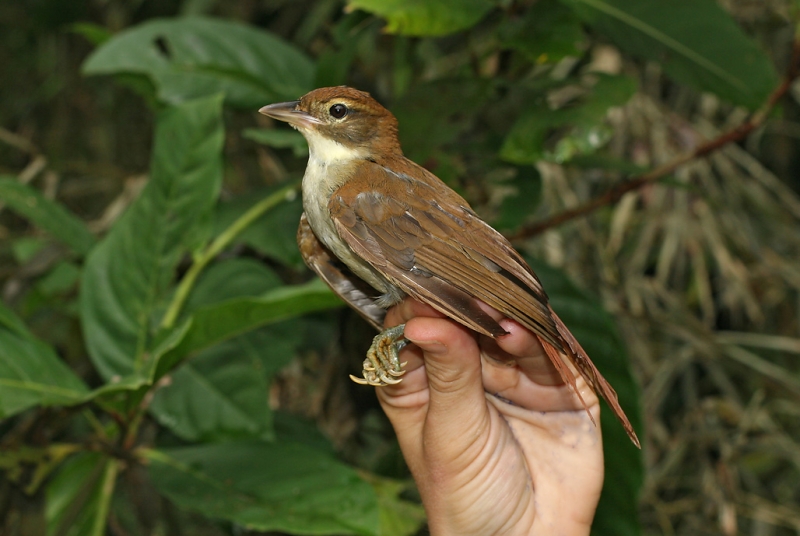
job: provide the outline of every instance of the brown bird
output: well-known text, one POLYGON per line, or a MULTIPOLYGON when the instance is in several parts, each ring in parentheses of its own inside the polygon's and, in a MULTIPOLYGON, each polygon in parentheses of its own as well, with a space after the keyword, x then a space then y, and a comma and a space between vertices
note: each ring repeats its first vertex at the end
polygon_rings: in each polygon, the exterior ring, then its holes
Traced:
MULTIPOLYGON (((478 305, 480 300, 535 333, 556 369, 585 406, 568 360, 608 403, 634 443, 639 446, 638 438, 620 405, 614 390, 598 371, 575 338, 549 306, 547 296, 537 276, 503 236, 479 218, 466 201, 426 169, 404 157, 398 138, 398 123, 393 115, 365 92, 342 86, 313 90, 297 101, 267 105, 259 113, 287 122, 303 134, 309 145, 309 159, 302 183, 303 211, 298 232, 299 247, 307 264, 344 300, 380 331, 386 309, 409 295, 479 333, 497 338, 507 332, 478 305)), ((403 325, 384 331, 376 337, 364 363, 364 379, 352 378, 361 383, 380 386, 399 382, 404 371, 397 354, 407 342, 402 336, 403 325)))

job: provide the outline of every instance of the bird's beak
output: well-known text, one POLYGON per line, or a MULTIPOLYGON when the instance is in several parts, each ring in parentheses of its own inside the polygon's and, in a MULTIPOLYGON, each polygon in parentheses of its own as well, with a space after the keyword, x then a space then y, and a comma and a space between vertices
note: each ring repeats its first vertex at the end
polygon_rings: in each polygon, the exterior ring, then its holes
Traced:
POLYGON ((321 123, 321 121, 304 111, 296 109, 300 101, 291 101, 287 102, 273 104, 262 107, 258 112, 278 120, 286 122, 296 127, 307 127, 321 123))

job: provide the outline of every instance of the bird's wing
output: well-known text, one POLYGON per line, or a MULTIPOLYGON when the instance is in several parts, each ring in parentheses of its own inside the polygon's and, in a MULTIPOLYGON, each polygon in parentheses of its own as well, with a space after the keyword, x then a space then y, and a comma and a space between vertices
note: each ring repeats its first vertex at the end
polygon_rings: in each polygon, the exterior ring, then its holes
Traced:
POLYGON ((496 231, 479 219, 457 194, 437 192, 428 184, 405 175, 392 173, 378 164, 360 165, 360 171, 330 197, 329 207, 339 235, 357 254, 408 294, 431 305, 474 330, 494 337, 506 333, 477 305, 476 298, 521 323, 555 347, 561 348, 561 337, 547 305, 547 298, 535 276, 511 245, 496 231), (402 201, 381 193, 398 187, 409 189, 402 201), (390 180, 394 183, 389 188, 385 186, 390 180))
POLYGON ((298 247, 306 264, 340 297, 374 327, 380 331, 383 327, 383 322, 386 312, 383 308, 376 305, 371 295, 375 293, 373 288, 356 276, 336 257, 321 243, 313 232, 307 220, 305 213, 302 213, 297 234, 298 247))
POLYGON ((632 426, 617 402, 616 393, 597 370, 564 325, 552 312, 541 283, 527 264, 502 235, 480 219, 460 196, 441 183, 442 188, 434 188, 439 179, 404 158, 403 165, 414 169, 414 173, 403 173, 401 165, 398 173, 376 163, 360 164, 358 172, 331 196, 328 207, 338 233, 354 252, 408 294, 430 305, 475 331, 495 337, 505 334, 504 330, 479 307, 477 299, 520 323, 535 334, 561 376, 586 407, 568 362, 572 361, 587 383, 607 400, 633 441, 638 445, 632 426), (401 199, 383 194, 396 188, 406 188, 401 199))

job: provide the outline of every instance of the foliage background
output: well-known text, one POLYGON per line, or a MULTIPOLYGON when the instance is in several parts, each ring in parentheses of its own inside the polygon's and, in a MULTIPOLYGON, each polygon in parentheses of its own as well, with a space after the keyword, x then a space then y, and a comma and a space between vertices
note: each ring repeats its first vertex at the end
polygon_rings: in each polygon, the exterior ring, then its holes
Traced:
POLYGON ((368 90, 399 117, 404 151, 457 189, 531 258, 558 311, 617 390, 644 440, 643 459, 604 412, 607 476, 594 534, 793 534, 800 530, 797 355, 800 351, 797 169, 798 110, 792 57, 797 4, 790 0, 471 0, 433 1, 356 0, 8 1, 0 4, 0 125, 0 418, 0 533, 9 535, 306 534, 424 534, 423 514, 387 423, 370 392, 344 381, 358 366, 372 333, 304 270, 293 242, 300 202, 292 193, 307 154, 302 138, 254 113, 261 104, 296 98, 316 86, 346 84, 368 90), (622 196, 613 187, 680 158, 708 140, 729 141, 622 196), (591 215, 556 225, 546 220, 591 199, 601 199, 591 215))

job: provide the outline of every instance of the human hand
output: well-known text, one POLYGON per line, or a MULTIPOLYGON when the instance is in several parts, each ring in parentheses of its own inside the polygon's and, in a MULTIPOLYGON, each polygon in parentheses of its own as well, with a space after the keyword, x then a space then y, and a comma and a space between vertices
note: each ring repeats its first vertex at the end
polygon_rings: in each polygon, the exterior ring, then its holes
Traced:
MULTIPOLYGON (((477 334, 413 299, 406 299, 387 313, 386 326, 405 324, 405 336, 414 343, 401 351, 400 361, 406 361, 404 381, 377 389, 379 401, 393 425, 406 460, 417 483, 427 512, 431 535, 588 535, 603 483, 603 455, 600 428, 592 423, 578 398, 561 380, 534 335, 517 323, 490 311, 509 334, 494 340, 477 334)), ((595 421, 600 424, 598 398, 578 374, 576 383, 595 421)))

